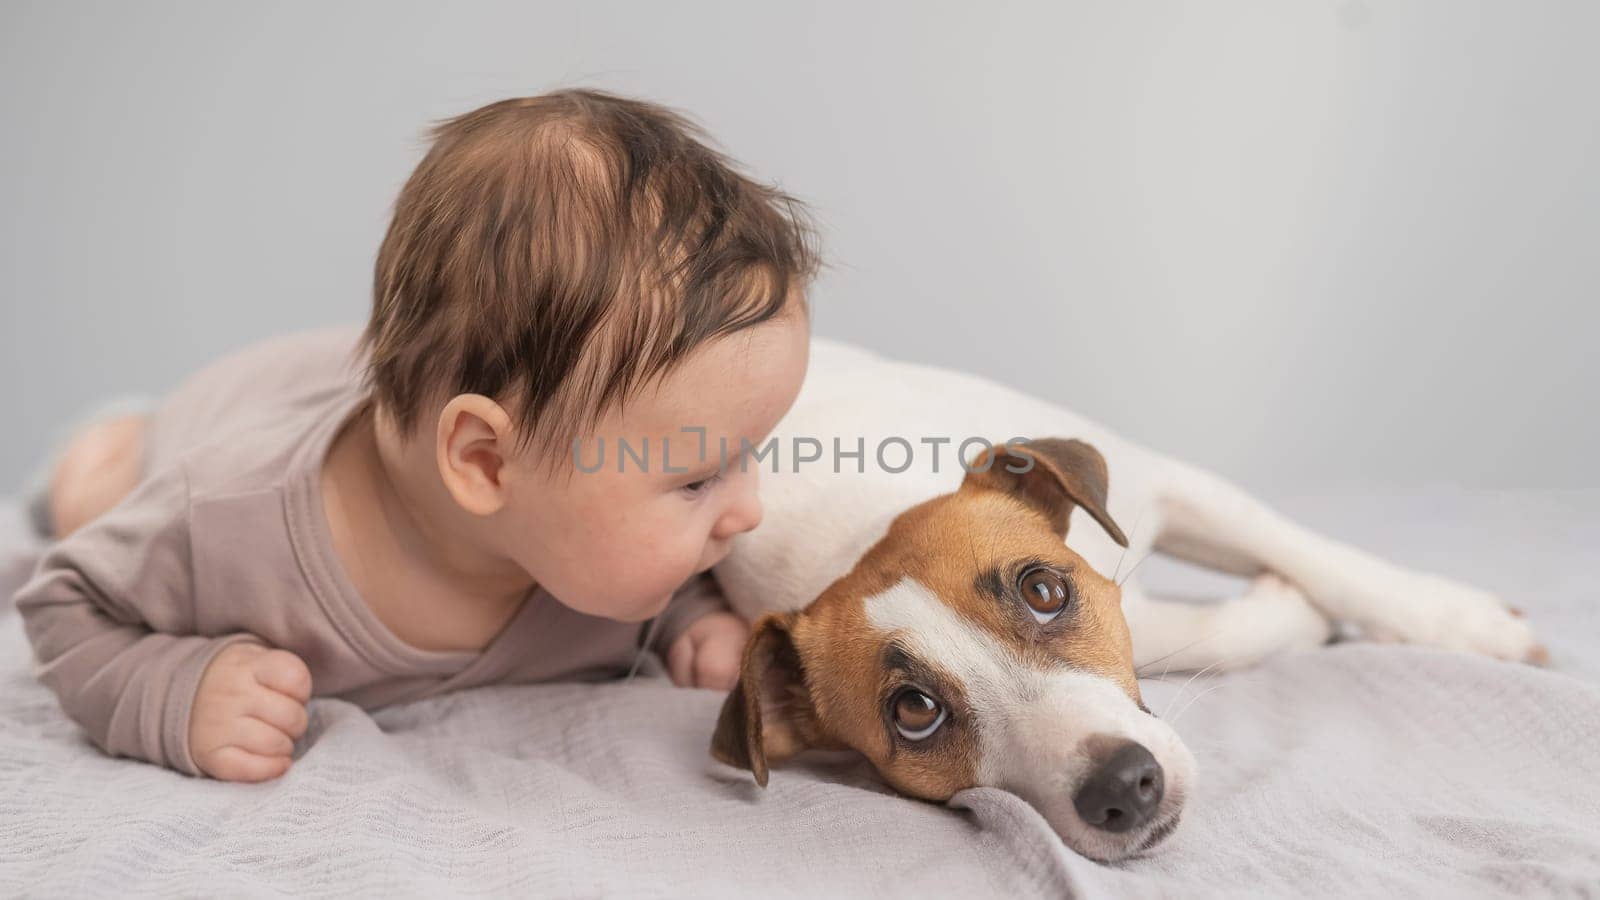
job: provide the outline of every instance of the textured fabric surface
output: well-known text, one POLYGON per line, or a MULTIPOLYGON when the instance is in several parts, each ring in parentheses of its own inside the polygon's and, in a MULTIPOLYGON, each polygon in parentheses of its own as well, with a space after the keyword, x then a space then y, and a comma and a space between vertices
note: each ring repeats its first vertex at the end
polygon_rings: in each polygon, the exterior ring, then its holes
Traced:
MULTIPOLYGON (((1337 531, 1356 524, 1401 560, 1449 570, 1517 597, 1552 644, 1555 672, 1417 649, 1349 644, 1284 658, 1233 675, 1145 682, 1151 708, 1173 720, 1200 760, 1200 782, 1178 833, 1151 855, 1114 866, 1096 865, 1066 850, 1032 809, 1003 791, 971 790, 944 807, 895 797, 849 759, 824 759, 776 770, 767 791, 705 756, 720 696, 669 687, 659 676, 625 684, 485 687, 369 713, 339 700, 314 700, 312 728, 289 775, 265 785, 227 785, 99 754, 29 674, 29 651, 13 611, 0 612, 0 895, 327 896, 1155 896, 1600 896, 1600 689, 1594 682, 1596 495, 1577 497, 1307 498, 1279 504, 1302 520, 1337 531)), ((3 509, 0 547, 21 540, 21 513, 3 509)))

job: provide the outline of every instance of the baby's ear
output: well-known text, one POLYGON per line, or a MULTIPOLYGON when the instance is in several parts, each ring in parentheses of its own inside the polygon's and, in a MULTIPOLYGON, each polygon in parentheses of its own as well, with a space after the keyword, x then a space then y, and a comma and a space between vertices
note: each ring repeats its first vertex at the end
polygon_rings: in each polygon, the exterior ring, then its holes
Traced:
POLYGON ((768 613, 756 622, 744 650, 739 679, 725 701, 711 743, 711 756, 724 763, 751 771, 762 788, 768 784, 768 768, 814 745, 817 727, 810 695, 805 683, 803 665, 791 634, 799 613, 768 613))
POLYGON ((514 441, 512 420, 503 407, 490 398, 476 394, 460 394, 449 400, 441 411, 435 434, 436 463, 441 479, 454 499, 462 508, 475 515, 486 516, 496 512, 505 505, 504 477, 507 473, 514 441))

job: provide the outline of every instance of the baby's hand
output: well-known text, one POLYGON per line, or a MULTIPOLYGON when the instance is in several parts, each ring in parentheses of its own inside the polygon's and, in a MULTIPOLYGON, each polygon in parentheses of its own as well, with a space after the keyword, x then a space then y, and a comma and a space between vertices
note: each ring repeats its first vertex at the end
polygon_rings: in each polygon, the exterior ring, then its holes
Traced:
POLYGON ((191 756, 203 772, 218 780, 255 782, 269 780, 282 775, 290 766, 294 741, 304 733, 308 722, 306 704, 311 694, 311 674, 305 663, 293 653, 243 641, 226 647, 211 661, 203 673, 192 708, 188 739, 191 756))
POLYGON ((743 619, 729 612, 712 612, 694 621, 672 644, 667 655, 667 665, 673 684, 682 687, 690 686, 723 691, 732 689, 738 678, 743 648, 750 629, 743 619))

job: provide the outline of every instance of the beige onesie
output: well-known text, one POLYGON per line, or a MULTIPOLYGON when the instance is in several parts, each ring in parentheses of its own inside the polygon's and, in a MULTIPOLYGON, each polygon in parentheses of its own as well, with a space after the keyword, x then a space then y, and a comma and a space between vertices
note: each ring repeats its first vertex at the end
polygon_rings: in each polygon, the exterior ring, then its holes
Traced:
MULTIPOLYGON (((199 775, 186 742, 190 710, 201 673, 218 650, 235 641, 254 640, 297 653, 310 667, 316 695, 345 698, 369 709, 484 684, 608 678, 627 671, 647 629, 573 612, 539 587, 483 652, 423 650, 396 638, 358 595, 335 554, 319 488, 322 463, 333 437, 367 399, 360 386, 361 361, 351 356, 358 330, 339 328, 292 335, 251 346, 200 371, 162 401, 149 423, 144 480, 122 503, 47 550, 32 578, 14 597, 36 656, 36 673, 101 749, 199 775)), ((664 648, 694 620, 726 605, 709 572, 680 587, 657 627, 655 647, 664 648)))

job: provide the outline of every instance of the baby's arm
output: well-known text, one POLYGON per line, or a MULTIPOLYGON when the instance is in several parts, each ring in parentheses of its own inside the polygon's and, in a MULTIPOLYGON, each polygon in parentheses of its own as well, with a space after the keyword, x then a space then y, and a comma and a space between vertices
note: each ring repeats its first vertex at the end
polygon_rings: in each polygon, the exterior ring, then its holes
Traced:
POLYGON ((710 571, 694 577, 677 591, 662 620, 659 647, 663 647, 669 674, 675 685, 729 691, 737 680, 742 650, 749 631, 748 623, 731 611, 720 586, 710 571))
POLYGON ((107 753, 141 759, 188 773, 243 781, 274 776, 278 749, 286 766, 285 736, 266 733, 304 724, 304 702, 309 693, 309 673, 297 656, 267 648, 257 636, 242 632, 210 636, 197 634, 195 587, 190 549, 187 481, 181 466, 149 478, 113 508, 49 549, 32 578, 14 597, 36 657, 35 675, 56 694, 64 711, 107 753), (266 762, 240 759, 244 754, 269 756, 266 762))

